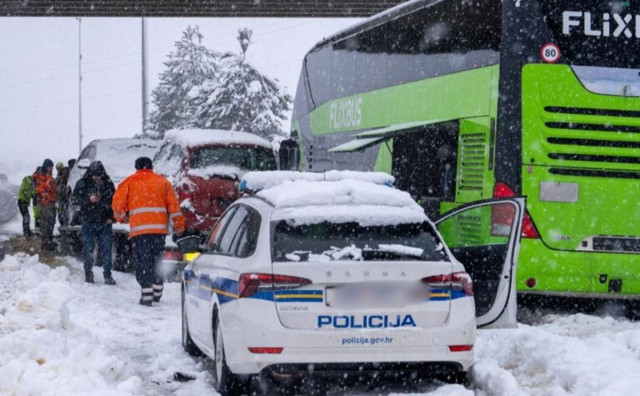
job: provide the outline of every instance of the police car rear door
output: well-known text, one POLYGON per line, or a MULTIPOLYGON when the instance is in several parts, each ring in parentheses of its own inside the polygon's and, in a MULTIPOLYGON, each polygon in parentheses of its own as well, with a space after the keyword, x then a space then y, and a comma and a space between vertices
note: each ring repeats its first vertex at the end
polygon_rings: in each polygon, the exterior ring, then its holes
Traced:
POLYGON ((443 215, 436 223, 438 230, 456 259, 462 263, 473 280, 474 295, 478 327, 495 328, 516 326, 516 313, 517 309, 515 283, 516 265, 520 243, 520 238, 525 206, 525 198, 510 198, 506 199, 474 202, 455 209, 443 215))

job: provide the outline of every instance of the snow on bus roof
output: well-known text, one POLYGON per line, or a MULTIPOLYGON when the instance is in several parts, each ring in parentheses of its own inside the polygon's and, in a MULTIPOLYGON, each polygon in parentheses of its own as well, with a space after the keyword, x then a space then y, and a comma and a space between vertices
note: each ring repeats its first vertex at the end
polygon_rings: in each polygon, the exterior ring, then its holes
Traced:
POLYGON ((252 133, 226 130, 210 129, 174 129, 166 132, 164 139, 173 141, 184 147, 191 147, 209 144, 241 144, 261 146, 271 149, 273 145, 266 140, 252 133))
POLYGON ((294 224, 313 224, 326 221, 336 223, 356 222, 363 226, 386 225, 393 225, 409 223, 420 223, 428 220, 423 210, 411 197, 408 193, 386 185, 377 184, 367 181, 346 178, 335 181, 315 181, 302 179, 294 180, 287 180, 273 187, 258 191, 255 195, 271 203, 275 208, 271 220, 286 220, 294 224))
POLYGON ((301 180, 321 182, 347 180, 345 179, 365 181, 365 182, 383 185, 392 186, 394 182, 394 177, 388 174, 379 172, 341 171, 334 170, 325 172, 308 172, 286 171, 273 171, 249 172, 244 175, 240 183, 240 191, 257 191, 270 188, 289 182, 301 180))

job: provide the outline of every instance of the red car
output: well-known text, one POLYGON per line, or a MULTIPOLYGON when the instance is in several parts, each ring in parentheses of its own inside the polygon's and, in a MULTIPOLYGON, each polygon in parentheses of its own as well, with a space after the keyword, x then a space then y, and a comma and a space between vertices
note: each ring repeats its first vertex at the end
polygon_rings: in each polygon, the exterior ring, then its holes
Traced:
POLYGON ((238 188, 238 181, 247 171, 276 170, 276 162, 272 144, 259 136, 243 132, 219 130, 173 130, 166 133, 164 140, 154 159, 154 171, 164 175, 171 181, 178 195, 188 231, 205 236, 227 207, 239 197, 238 188))

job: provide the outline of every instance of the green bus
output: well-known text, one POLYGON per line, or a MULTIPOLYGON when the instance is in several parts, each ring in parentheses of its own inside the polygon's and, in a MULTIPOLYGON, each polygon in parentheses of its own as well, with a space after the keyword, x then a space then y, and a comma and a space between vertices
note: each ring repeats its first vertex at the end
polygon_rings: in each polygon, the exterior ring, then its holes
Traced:
MULTIPOLYGON (((617 299, 637 302, 640 297, 640 1, 501 0, 415 0, 399 5, 321 41, 305 55, 294 104, 291 135, 299 144, 301 168, 312 171, 342 169, 387 171, 396 177, 396 185, 417 197, 431 218, 468 202, 499 197, 522 196, 528 197, 517 270, 518 297, 545 298, 617 299)), ((470 223, 491 221, 491 235, 499 235, 501 213, 491 213, 488 219, 469 219, 470 223)))

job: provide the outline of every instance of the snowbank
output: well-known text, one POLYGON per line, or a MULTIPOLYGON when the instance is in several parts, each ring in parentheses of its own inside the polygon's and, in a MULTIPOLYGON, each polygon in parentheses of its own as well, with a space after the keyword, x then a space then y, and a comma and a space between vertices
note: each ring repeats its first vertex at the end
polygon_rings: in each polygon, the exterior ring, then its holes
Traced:
POLYGON ((69 304, 82 296, 68 284, 69 270, 66 266, 53 269, 39 262, 37 256, 7 256, 0 266, 3 296, 0 306, 0 327, 1 331, 0 346, 0 395, 37 395, 56 394, 135 395, 140 393, 140 379, 127 370, 127 363, 108 352, 103 345, 95 345, 89 332, 83 330, 70 316, 69 304))
POLYGON ((518 330, 480 331, 476 347, 476 361, 472 371, 477 387, 492 396, 536 395, 550 395, 613 396, 639 394, 640 385, 640 335, 640 324, 609 317, 598 317, 579 314, 567 316, 550 315, 544 318, 544 324, 537 326, 520 325, 518 330))
POLYGON ((93 285, 83 283, 81 263, 73 259, 66 259, 68 266, 50 267, 39 262, 38 256, 19 255, 7 256, 0 264, 0 394, 4 396, 49 395, 88 395, 123 396, 149 394, 167 394, 180 389, 185 393, 215 394, 205 379, 206 374, 195 368, 195 362, 181 351, 179 315, 175 308, 179 299, 178 288, 169 293, 170 306, 150 308, 138 306, 137 301, 139 290, 131 274, 114 273, 119 285, 109 286, 102 284, 99 268, 94 269, 97 283, 93 285), (170 382, 175 371, 186 371, 198 378, 186 384, 170 382))

